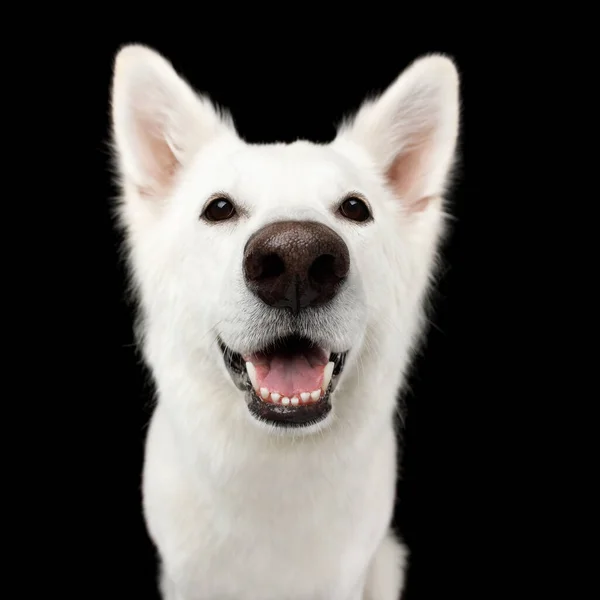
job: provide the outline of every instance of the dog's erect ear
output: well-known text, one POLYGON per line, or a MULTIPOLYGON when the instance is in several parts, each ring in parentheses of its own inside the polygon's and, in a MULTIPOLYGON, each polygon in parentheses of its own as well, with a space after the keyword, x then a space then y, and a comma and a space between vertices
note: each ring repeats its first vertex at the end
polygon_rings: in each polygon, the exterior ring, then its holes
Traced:
POLYGON ((168 193, 179 170, 201 145, 223 133, 234 134, 233 124, 227 116, 221 116, 208 100, 197 95, 175 71, 169 62, 149 48, 139 45, 130 45, 122 48, 115 58, 112 97, 112 114, 114 143, 121 172, 126 184, 131 184, 144 196, 161 196, 168 193))
POLYGON ((398 198, 404 202, 408 210, 415 211, 425 208, 429 199, 443 194, 455 154, 459 125, 459 77, 453 62, 447 57, 440 55, 430 55, 416 61, 405 70, 380 97, 363 105, 351 122, 342 126, 337 139, 345 139, 361 145, 371 156, 398 198))

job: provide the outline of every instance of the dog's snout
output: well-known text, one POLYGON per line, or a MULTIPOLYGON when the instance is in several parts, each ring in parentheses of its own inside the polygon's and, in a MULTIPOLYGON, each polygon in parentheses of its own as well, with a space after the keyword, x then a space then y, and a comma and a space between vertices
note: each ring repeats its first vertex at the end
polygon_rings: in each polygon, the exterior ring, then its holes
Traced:
POLYGON ((348 274, 350 263, 349 251, 341 237, 330 228, 320 223, 307 221, 290 221, 286 222, 276 222, 266 226, 251 237, 245 248, 243 268, 247 286, 257 296, 268 305, 279 308, 287 308, 296 313, 301 309, 324 304, 334 297, 348 274))

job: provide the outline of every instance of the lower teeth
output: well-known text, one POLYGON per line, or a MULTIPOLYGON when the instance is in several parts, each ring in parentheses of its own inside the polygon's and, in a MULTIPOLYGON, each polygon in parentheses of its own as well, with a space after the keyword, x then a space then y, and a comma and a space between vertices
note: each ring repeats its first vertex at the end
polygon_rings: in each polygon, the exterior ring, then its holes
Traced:
POLYGON ((253 390, 258 398, 265 402, 270 403, 281 404, 287 406, 291 405, 296 406, 303 404, 308 404, 317 402, 325 395, 330 385, 335 365, 333 361, 329 361, 325 367, 323 373, 322 388, 310 392, 306 391, 292 397, 282 396, 278 393, 274 392, 270 393, 268 389, 263 387, 259 389, 256 368, 252 362, 246 362, 246 370, 253 390))
POLYGON ((320 390, 316 390, 311 393, 305 392, 301 393, 299 396, 286 397, 288 396, 281 397, 281 395, 277 393, 273 393, 269 394, 265 388, 261 388, 260 394, 255 393, 257 397, 264 402, 268 403, 296 406, 309 404, 313 404, 320 400, 325 394, 320 390))

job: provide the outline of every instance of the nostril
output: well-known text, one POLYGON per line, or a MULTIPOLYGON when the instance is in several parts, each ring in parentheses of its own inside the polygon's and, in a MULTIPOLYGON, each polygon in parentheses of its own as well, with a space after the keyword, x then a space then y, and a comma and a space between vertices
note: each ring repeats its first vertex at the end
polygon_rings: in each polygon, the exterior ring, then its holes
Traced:
POLYGON ((318 257, 312 264, 309 269, 309 278, 313 281, 321 285, 329 283, 340 278, 336 273, 336 261, 335 257, 329 254, 325 254, 318 257))
POLYGON ((262 278, 272 278, 277 277, 281 275, 285 272, 285 265, 283 261, 280 256, 274 253, 272 253, 265 256, 262 261, 262 272, 260 276, 262 278))
POLYGON ((262 256, 254 256, 246 261, 246 276, 251 280, 257 281, 265 279, 280 277, 285 271, 285 265, 280 256, 275 253, 270 253, 262 256))

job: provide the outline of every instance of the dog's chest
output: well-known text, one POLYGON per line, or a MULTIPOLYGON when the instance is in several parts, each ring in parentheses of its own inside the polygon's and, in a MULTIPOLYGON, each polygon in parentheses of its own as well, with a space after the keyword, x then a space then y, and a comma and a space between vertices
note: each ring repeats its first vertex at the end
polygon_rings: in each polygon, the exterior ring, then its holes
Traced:
POLYGON ((375 521, 366 520, 342 507, 335 509, 338 498, 334 495, 323 496, 321 506, 316 506, 300 494, 294 504, 277 502, 277 498, 248 501, 245 508, 240 508, 236 511, 219 511, 219 497, 211 508, 206 508, 203 518, 199 512, 197 535, 180 538, 180 566, 178 580, 181 586, 190 591, 190 598, 233 598, 241 600, 254 598, 264 600, 287 598, 314 600, 345 600, 360 580, 367 567, 373 544, 381 528, 375 521))
MULTIPOLYGON (((277 456, 233 473, 217 487, 207 481, 196 481, 174 465, 160 467, 158 462, 152 467, 153 451, 149 448, 145 482, 146 517, 151 534, 170 574, 191 598, 256 599, 265 600, 286 598, 320 600, 344 600, 360 582, 376 544, 386 529, 388 518, 387 499, 366 483, 361 474, 345 469, 326 469, 309 460, 288 460, 277 456), (164 481, 166 472, 172 481, 164 481)), ((162 447, 161 460, 165 460, 166 454, 162 447)))

